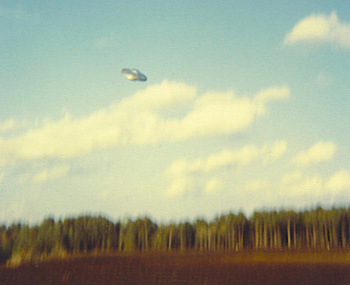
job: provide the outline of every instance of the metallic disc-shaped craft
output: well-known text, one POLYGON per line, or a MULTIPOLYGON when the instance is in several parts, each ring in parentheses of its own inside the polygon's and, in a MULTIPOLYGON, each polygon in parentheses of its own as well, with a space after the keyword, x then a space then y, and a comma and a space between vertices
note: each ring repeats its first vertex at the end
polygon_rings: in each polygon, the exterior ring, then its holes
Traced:
POLYGON ((147 79, 147 77, 138 70, 136 69, 122 69, 122 71, 121 71, 124 76, 130 80, 135 81, 146 81, 147 79))

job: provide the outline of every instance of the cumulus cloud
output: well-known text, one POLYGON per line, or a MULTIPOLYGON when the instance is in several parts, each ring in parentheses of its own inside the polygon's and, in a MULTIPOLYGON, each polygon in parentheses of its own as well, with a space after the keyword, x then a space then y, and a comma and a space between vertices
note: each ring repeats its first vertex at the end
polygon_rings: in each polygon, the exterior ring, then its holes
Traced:
POLYGON ((207 182, 204 187, 204 193, 210 195, 215 194, 219 192, 223 189, 224 186, 220 179, 214 177, 207 182))
POLYGON ((295 206, 300 207, 308 207, 316 205, 320 203, 331 204, 337 201, 341 201, 338 197, 348 197, 350 186, 350 171, 343 169, 326 175, 310 174, 300 171, 288 172, 280 177, 269 177, 257 178, 252 180, 240 181, 238 185, 234 187, 233 195, 244 201, 245 208, 250 203, 252 203, 252 208, 260 207, 263 208, 274 208, 295 206))
POLYGON ((321 142, 318 142, 307 150, 300 153, 298 155, 293 158, 292 162, 297 165, 300 166, 309 166, 323 161, 327 161, 332 159, 337 148, 335 144, 331 142, 325 142, 319 141, 321 142))
POLYGON ((283 185, 295 182, 300 180, 302 177, 303 176, 301 172, 297 170, 297 171, 292 172, 284 174, 282 177, 281 181, 282 185, 283 185))
POLYGON ((3 133, 13 131, 13 130, 25 127, 26 123, 23 121, 18 121, 12 118, 5 120, 1 122, 0 123, 0 133, 3 133))
POLYGON ((285 87, 274 87, 263 91, 264 96, 260 93, 254 98, 236 96, 233 92, 209 92, 199 96, 195 87, 183 83, 163 81, 162 83, 150 86, 121 101, 113 103, 110 107, 96 111, 87 116, 74 119, 67 113, 62 119, 55 121, 45 121, 41 126, 30 129, 19 135, 9 138, 0 138, 0 166, 23 160, 31 160, 45 158, 69 158, 89 153, 96 149, 111 148, 126 145, 140 145, 156 143, 163 141, 182 141, 190 138, 203 137, 219 134, 230 134, 240 132, 249 126, 262 114, 261 110, 265 108, 267 103, 273 100, 284 98, 289 95, 289 89, 285 87), (175 117, 165 118, 162 112, 176 107, 180 108, 186 105, 188 111, 181 117, 175 117))
POLYGON ((214 189, 222 188, 222 183, 220 182, 214 177, 203 186, 202 184, 203 179, 200 179, 200 182, 195 183, 194 177, 203 177, 201 178, 212 177, 217 172, 224 170, 226 168, 232 167, 241 168, 255 161, 260 161, 263 163, 271 162, 281 157, 284 153, 286 149, 286 142, 282 141, 278 141, 273 144, 268 145, 268 144, 258 147, 254 145, 247 145, 239 149, 232 149, 234 150, 225 149, 217 153, 212 154, 204 158, 199 158, 192 161, 182 158, 173 162, 166 171, 166 174, 171 182, 167 192, 170 196, 181 195, 191 190, 189 186, 196 188, 202 188, 206 193, 214 191, 214 189), (190 179, 191 184, 187 183, 190 179))
POLYGON ((278 191, 276 192, 278 195, 280 200, 288 201, 292 201, 295 199, 299 199, 302 197, 307 197, 310 199, 314 199, 314 202, 316 202, 325 194, 324 189, 324 179, 320 176, 316 174, 314 175, 309 175, 298 170, 293 172, 289 172, 281 176, 280 182, 277 182, 275 186, 278 191))
POLYGON ((232 149, 234 150, 225 149, 217 153, 212 154, 204 158, 199 158, 193 161, 189 161, 182 158, 174 162, 167 171, 168 175, 176 176, 185 173, 194 173, 198 172, 205 173, 216 171, 229 167, 240 167, 248 164, 260 158, 263 161, 272 161, 282 156, 286 149, 286 141, 278 141, 271 145, 266 144, 261 147, 258 147, 254 145, 247 145, 239 149, 232 149))
POLYGON ((273 161, 283 156, 286 151, 287 147, 287 143, 284 141, 277 141, 271 146, 266 145, 262 148, 261 152, 263 155, 263 161, 265 164, 273 161))
POLYGON ((314 195, 318 196, 318 195, 322 194, 323 188, 323 179, 319 176, 315 175, 317 176, 307 177, 305 178, 294 185, 288 191, 292 196, 309 195, 314 195))
POLYGON ((325 43, 329 43, 348 48, 350 48, 350 23, 343 23, 339 21, 337 14, 334 10, 329 16, 322 14, 313 14, 304 18, 305 19, 300 20, 286 36, 285 39, 285 44, 294 44, 300 42, 316 43, 320 44, 325 43))
POLYGON ((294 172, 285 174, 282 178, 279 186, 281 194, 290 198, 297 197, 307 196, 311 198, 320 199, 327 197, 332 199, 336 195, 342 192, 350 189, 350 171, 342 169, 332 174, 328 177, 322 177, 318 175, 308 176, 304 175, 299 171, 294 172))
POLYGON ((174 162, 170 167, 167 172, 171 175, 181 175, 184 173, 206 173, 219 170, 226 167, 233 166, 242 166, 247 164, 257 158, 259 154, 259 150, 256 146, 252 145, 248 145, 238 150, 223 150, 220 152, 211 155, 205 158, 199 158, 193 161, 188 161, 185 159, 180 159, 174 162))
POLYGON ((25 173, 20 176, 19 181, 21 183, 29 183, 27 182, 36 183, 43 183, 50 180, 54 180, 60 178, 64 176, 69 172, 70 168, 70 167, 63 165, 58 165, 60 166, 55 166, 47 169, 43 169, 37 172, 25 173))
POLYGON ((264 104, 275 100, 288 98, 290 94, 290 89, 286 86, 275 86, 269 88, 263 89, 255 95, 254 99, 258 102, 264 104))
POLYGON ((188 176, 184 175, 180 177, 179 177, 173 181, 172 182, 170 186, 167 190, 166 192, 166 196, 173 197, 181 196, 188 192, 192 190, 194 186, 194 182, 192 178, 188 176))
POLYGON ((0 132, 4 132, 9 131, 13 129, 15 125, 15 120, 11 118, 11 119, 6 120, 2 122, 0 122, 0 132))
POLYGON ((269 181, 265 180, 252 180, 254 181, 250 181, 245 184, 245 189, 249 190, 250 191, 261 191, 268 190, 270 186, 270 185, 269 181))
POLYGON ((327 189, 338 190, 350 189, 350 171, 344 170, 340 170, 332 175, 329 179, 326 184, 327 189))

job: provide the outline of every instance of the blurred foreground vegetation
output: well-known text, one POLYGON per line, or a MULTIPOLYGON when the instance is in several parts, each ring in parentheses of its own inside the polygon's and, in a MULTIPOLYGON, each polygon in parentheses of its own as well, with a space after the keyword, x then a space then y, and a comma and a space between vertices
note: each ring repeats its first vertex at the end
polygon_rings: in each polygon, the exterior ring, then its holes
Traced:
POLYGON ((229 251, 239 251, 247 249, 265 250, 300 249, 343 249, 350 248, 350 209, 340 208, 326 210, 319 207, 316 209, 299 212, 289 211, 272 211, 256 212, 248 219, 243 213, 235 214, 231 213, 219 216, 208 222, 203 219, 197 219, 193 223, 185 222, 162 224, 157 224, 147 217, 135 219, 128 219, 114 223, 106 218, 99 216, 83 216, 56 221, 52 218, 45 219, 40 225, 34 226, 19 223, 6 226, 0 224, 0 262, 15 266, 25 261, 38 260, 49 258, 60 258, 84 252, 139 251, 157 250, 161 251, 184 250, 192 249, 202 251, 222 250, 229 251))

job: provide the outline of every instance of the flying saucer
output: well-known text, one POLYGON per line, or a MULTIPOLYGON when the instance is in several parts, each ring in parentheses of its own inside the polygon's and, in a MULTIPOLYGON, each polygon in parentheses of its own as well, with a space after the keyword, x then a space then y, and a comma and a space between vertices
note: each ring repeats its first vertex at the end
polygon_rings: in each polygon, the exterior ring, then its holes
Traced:
POLYGON ((147 77, 138 70, 136 69, 122 69, 122 71, 121 71, 124 76, 130 80, 135 81, 147 81, 147 77))

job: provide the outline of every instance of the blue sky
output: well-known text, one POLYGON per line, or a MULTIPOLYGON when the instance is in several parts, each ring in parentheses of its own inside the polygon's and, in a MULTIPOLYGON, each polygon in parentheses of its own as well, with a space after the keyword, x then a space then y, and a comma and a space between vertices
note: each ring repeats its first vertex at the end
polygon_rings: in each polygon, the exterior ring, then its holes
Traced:
POLYGON ((134 1, 5 1, 0 4, 0 222, 38 221, 47 216, 63 217, 89 213, 102 214, 115 219, 130 216, 148 215, 159 221, 190 219, 200 216, 210 218, 223 212, 241 210, 248 214, 257 209, 302 208, 318 205, 347 205, 350 201, 350 100, 350 4, 345 1, 134 1), (147 82, 129 82, 120 72, 122 68, 137 68, 149 77, 147 82))

